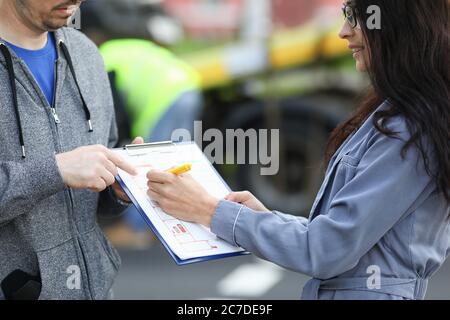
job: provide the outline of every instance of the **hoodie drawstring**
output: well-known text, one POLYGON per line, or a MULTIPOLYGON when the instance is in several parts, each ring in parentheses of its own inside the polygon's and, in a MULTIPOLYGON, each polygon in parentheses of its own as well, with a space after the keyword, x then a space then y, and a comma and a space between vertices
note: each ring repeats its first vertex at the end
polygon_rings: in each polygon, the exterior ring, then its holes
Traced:
MULTIPOLYGON (((6 66, 9 78, 11 90, 12 90, 13 103, 17 120, 19 131, 19 139, 21 147, 22 155, 23 160, 26 157, 23 130, 19 109, 16 84, 15 81, 15 75, 13 61, 12 56, 8 48, 4 43, 0 41, 0 50, 6 61, 6 66)), ((64 42, 61 39, 58 44, 62 51, 66 59, 71 73, 74 80, 80 96, 88 125, 89 127, 89 132, 93 132, 93 128, 91 120, 91 114, 89 109, 86 103, 80 88, 76 75, 71 57, 68 49, 64 42)))
POLYGON ((91 116, 90 111, 86 103, 80 88, 76 75, 71 57, 67 47, 63 41, 59 39, 59 45, 66 59, 77 88, 82 101, 83 106, 86 118, 89 128, 89 132, 93 132, 93 127, 91 121, 91 116))
POLYGON ((8 73, 11 88, 12 92, 13 103, 19 129, 19 139, 21 147, 22 154, 22 158, 25 158, 26 154, 25 153, 25 146, 24 141, 22 124, 19 109, 17 94, 17 90, 15 80, 15 75, 13 63, 11 54, 8 49, 4 43, 0 42, 0 49, 6 61, 6 65, 8 73))

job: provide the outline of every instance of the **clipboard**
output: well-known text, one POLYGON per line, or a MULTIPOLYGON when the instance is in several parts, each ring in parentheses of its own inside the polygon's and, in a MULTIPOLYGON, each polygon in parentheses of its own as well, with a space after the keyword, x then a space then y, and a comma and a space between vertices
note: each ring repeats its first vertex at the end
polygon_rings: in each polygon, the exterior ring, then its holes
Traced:
MULTIPOLYGON (((244 249, 236 247, 215 236, 211 231, 203 226, 178 220, 164 212, 147 196, 143 195, 144 190, 138 188, 139 178, 134 178, 138 181, 132 181, 130 176, 119 168, 119 174, 116 179, 132 202, 136 209, 175 262, 179 266, 248 254, 244 249)), ((200 149, 194 142, 183 142, 177 143, 168 141, 153 143, 149 143, 138 145, 129 145, 114 150, 118 152, 133 164, 145 168, 149 161, 154 160, 158 167, 158 162, 165 162, 166 168, 158 168, 163 170, 168 168, 170 162, 176 161, 193 163, 193 177, 200 170, 207 172, 209 176, 204 179, 212 182, 196 180, 201 184, 209 183, 213 186, 209 191, 217 187, 216 196, 228 194, 231 190, 227 184, 219 174, 200 149)))

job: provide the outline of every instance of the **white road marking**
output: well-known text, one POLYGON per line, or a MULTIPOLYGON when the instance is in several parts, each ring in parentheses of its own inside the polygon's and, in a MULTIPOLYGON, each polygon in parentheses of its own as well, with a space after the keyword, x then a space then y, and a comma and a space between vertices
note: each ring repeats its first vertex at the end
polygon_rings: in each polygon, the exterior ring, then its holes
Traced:
POLYGON ((255 263, 247 264, 240 266, 229 274, 219 282, 217 288, 220 295, 227 296, 254 297, 262 296, 274 287, 279 282, 280 282, 283 276, 283 269, 269 262, 259 259, 255 263))
POLYGON ((204 298, 197 299, 199 300, 240 300, 239 298, 227 297, 228 298, 220 297, 208 297, 204 298))

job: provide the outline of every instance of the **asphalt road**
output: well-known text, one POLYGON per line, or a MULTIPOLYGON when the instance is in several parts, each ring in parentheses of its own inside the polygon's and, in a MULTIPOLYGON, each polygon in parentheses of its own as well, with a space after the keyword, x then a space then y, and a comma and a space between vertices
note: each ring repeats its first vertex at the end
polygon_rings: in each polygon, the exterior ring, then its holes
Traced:
MULTIPOLYGON (((206 262, 185 266, 177 266, 158 241, 150 249, 134 251, 126 250, 120 250, 122 261, 122 267, 114 287, 115 299, 172 299, 176 300, 195 299, 289 299, 299 299, 302 287, 309 278, 297 273, 285 270, 273 264, 265 262, 253 256, 242 256, 206 262)), ((427 299, 450 299, 450 264, 448 260, 431 280, 428 289, 427 299)))

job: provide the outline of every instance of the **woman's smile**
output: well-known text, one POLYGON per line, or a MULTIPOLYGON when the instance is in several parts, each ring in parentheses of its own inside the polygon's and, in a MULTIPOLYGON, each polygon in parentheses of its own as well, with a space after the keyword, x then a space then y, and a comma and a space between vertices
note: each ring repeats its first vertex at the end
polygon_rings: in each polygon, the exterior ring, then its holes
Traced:
POLYGON ((360 57, 360 52, 364 51, 365 49, 365 47, 364 46, 350 45, 347 47, 351 50, 352 50, 354 60, 360 57))

